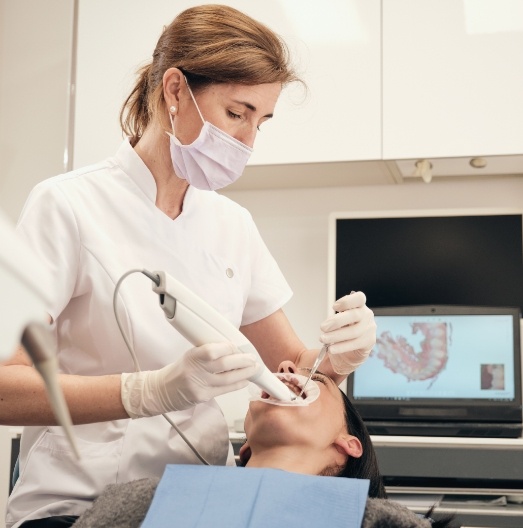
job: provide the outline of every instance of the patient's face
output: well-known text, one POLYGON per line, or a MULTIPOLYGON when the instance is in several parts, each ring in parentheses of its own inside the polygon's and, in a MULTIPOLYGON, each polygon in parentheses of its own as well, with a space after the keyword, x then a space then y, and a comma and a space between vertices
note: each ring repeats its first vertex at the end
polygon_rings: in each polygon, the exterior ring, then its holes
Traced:
MULTIPOLYGON (((320 373, 316 373, 312 379, 316 382, 320 389, 320 396, 308 406, 281 406, 269 404, 259 401, 251 401, 245 420, 245 431, 251 448, 262 447, 272 447, 276 445, 288 445, 310 447, 321 449, 328 445, 341 433, 347 433, 344 405, 339 388, 331 378, 320 373)), ((298 369, 292 364, 292 370, 296 373, 307 377, 309 373, 306 369, 298 369)), ((284 371, 280 364, 280 372, 284 371)))

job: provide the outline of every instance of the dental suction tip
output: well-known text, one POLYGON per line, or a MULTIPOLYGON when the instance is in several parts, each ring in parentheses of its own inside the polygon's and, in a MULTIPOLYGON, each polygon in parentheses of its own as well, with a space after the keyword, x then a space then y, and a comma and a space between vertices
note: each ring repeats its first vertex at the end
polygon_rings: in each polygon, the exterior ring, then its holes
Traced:
POLYGON ((73 426, 69 411, 58 381, 57 370, 57 359, 53 357, 34 365, 45 380, 50 403, 58 423, 62 428, 69 443, 75 458, 79 461, 81 458, 73 431, 73 426))
POLYGON ((42 377, 46 387, 47 393, 51 407, 58 423, 63 429, 66 437, 77 460, 81 459, 74 434, 72 421, 66 401, 59 383, 58 374, 58 363, 48 328, 39 323, 31 323, 26 327, 21 340, 24 347, 33 361, 35 367, 42 377))

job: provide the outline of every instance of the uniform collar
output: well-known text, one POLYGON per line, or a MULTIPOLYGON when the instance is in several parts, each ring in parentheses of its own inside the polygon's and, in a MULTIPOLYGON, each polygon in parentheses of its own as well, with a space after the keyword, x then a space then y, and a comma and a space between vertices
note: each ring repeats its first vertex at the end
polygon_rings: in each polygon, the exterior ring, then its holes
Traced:
POLYGON ((129 138, 125 138, 115 156, 117 163, 123 170, 152 202, 155 203, 157 191, 156 183, 152 174, 143 161, 130 144, 129 138))

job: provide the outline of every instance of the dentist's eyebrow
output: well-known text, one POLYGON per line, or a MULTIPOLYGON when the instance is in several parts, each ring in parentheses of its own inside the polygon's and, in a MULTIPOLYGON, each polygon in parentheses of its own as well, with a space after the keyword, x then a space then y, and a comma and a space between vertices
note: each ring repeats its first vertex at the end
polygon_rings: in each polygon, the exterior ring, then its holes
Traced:
MULTIPOLYGON (((237 100, 233 100, 233 102, 239 104, 243 105, 250 110, 254 112, 257 110, 255 106, 250 103, 243 101, 237 100)), ((266 114, 266 115, 262 117, 268 118, 272 118, 273 116, 273 114, 271 112, 270 114, 266 114)))

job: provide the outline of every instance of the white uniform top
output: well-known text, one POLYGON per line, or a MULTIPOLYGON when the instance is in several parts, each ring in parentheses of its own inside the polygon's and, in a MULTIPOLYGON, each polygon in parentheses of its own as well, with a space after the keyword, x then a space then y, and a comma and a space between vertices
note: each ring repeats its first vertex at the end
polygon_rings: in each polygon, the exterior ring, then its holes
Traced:
MULTIPOLYGON (((173 221, 155 206, 156 184, 150 172, 126 139, 115 156, 100 164, 49 179, 37 185, 31 193, 21 215, 18 230, 50 270, 54 280, 55 296, 49 311, 55 323, 61 372, 88 376, 134 371, 133 363, 116 323, 112 303, 115 284, 124 273, 133 268, 166 271, 211 304, 237 327, 258 321, 282 307, 291 296, 290 288, 262 240, 249 213, 231 200, 213 192, 188 187, 181 215, 173 221)), ((20 476, 8 501, 7 527, 15 527, 25 520, 56 515, 80 515, 107 484, 160 475, 167 463, 199 463, 194 454, 162 416, 133 420, 125 419, 102 423, 75 426, 74 430, 84 462, 84 468, 75 462, 60 427, 31 426, 23 429, 20 454, 20 476)), ((134 347, 142 370, 157 369, 177 359, 192 346, 165 319, 156 294, 151 291, 152 282, 142 274, 132 274, 122 282, 118 309, 124 328, 134 347)), ((203 456, 213 464, 234 464, 226 422, 217 403, 213 400, 185 411, 170 414, 203 456)))

